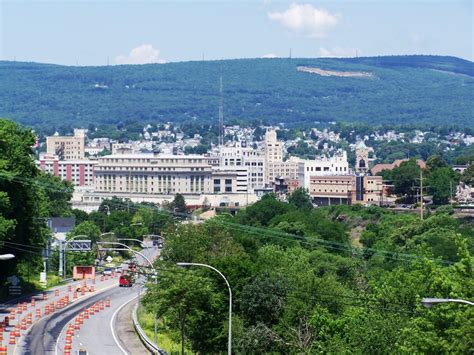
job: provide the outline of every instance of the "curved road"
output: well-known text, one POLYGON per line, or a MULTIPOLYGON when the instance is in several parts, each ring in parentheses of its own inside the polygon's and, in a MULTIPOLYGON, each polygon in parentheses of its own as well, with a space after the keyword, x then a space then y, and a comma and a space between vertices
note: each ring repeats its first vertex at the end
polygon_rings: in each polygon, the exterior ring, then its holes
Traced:
MULTIPOLYGON (((135 303, 140 289, 139 285, 129 288, 118 288, 118 280, 114 280, 110 288, 84 299, 78 300, 63 310, 58 310, 53 316, 37 321, 23 339, 22 343, 18 344, 16 353, 37 355, 44 354, 60 354, 64 353, 65 335, 65 329, 69 323, 74 322, 74 319, 80 312, 98 302, 109 298, 111 305, 85 320, 80 330, 76 330, 72 343, 72 354, 81 349, 86 350, 88 354, 143 354, 149 352, 141 343, 132 328, 124 326, 124 321, 128 320, 128 325, 132 327, 131 314, 131 306, 135 303)), ((148 247, 141 252, 150 259, 156 258, 160 254, 158 249, 148 247)), ((146 265, 145 261, 139 256, 139 264, 146 265)))

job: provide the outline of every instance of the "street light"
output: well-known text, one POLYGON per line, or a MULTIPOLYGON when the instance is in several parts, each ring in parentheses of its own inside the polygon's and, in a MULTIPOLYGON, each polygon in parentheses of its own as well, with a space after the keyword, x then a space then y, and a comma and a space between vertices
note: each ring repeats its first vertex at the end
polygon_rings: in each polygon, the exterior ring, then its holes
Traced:
POLYGON ((218 273, 224 280, 227 285, 229 293, 229 310, 228 323, 229 321, 228 330, 228 355, 231 355, 232 341, 232 293, 231 288, 229 283, 225 277, 220 271, 213 267, 209 265, 205 264, 197 263, 180 262, 176 264, 179 266, 196 266, 205 267, 210 269, 218 273))
MULTIPOLYGON (((153 270, 153 271, 156 278, 156 270, 153 265, 149 258, 147 257, 142 253, 134 250, 125 244, 117 242, 97 242, 98 245, 107 244, 118 245, 126 249, 118 249, 114 248, 114 250, 128 250, 140 256, 145 260, 147 261, 150 266, 153 270)), ((108 250, 112 250, 112 248, 107 248, 108 250)))
POLYGON ((456 303, 465 304, 467 305, 474 306, 474 302, 467 301, 467 300, 458 299, 454 299, 434 298, 422 298, 421 303, 427 308, 429 308, 437 304, 444 303, 456 303))
POLYGON ((16 255, 10 254, 4 254, 0 255, 0 260, 9 260, 16 257, 14 256, 16 255))

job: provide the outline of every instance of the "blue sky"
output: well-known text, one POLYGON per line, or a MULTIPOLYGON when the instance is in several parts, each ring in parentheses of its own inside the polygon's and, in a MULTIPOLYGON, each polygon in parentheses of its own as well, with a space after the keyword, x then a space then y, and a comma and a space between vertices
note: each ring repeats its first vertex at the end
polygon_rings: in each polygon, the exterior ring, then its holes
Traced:
POLYGON ((429 54, 452 55, 473 61, 473 1, 359 1, 355 0, 311 1, 163 1, 10 1, 0 0, 0 60, 32 61, 70 65, 106 65, 108 59, 110 64, 164 62, 210 59, 269 57, 287 57, 291 48, 293 57, 354 56, 405 54, 429 54))

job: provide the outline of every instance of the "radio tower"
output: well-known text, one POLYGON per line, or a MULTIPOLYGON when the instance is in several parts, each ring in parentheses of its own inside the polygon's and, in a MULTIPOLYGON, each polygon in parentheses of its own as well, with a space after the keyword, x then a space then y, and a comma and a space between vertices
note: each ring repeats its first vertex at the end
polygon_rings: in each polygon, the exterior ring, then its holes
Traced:
POLYGON ((222 74, 220 77, 220 94, 219 113, 219 146, 223 146, 224 144, 224 121, 223 102, 223 87, 222 74))

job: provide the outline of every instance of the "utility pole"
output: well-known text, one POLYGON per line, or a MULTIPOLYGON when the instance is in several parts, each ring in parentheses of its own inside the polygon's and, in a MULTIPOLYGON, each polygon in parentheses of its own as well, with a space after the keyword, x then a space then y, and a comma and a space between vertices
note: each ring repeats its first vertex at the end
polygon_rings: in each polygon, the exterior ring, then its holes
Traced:
POLYGON ((420 218, 423 222, 424 218, 424 213, 423 206, 424 208, 423 191, 423 172, 424 171, 420 170, 420 218))
POLYGON ((64 243, 61 239, 59 242, 59 275, 60 277, 64 277, 64 243))

